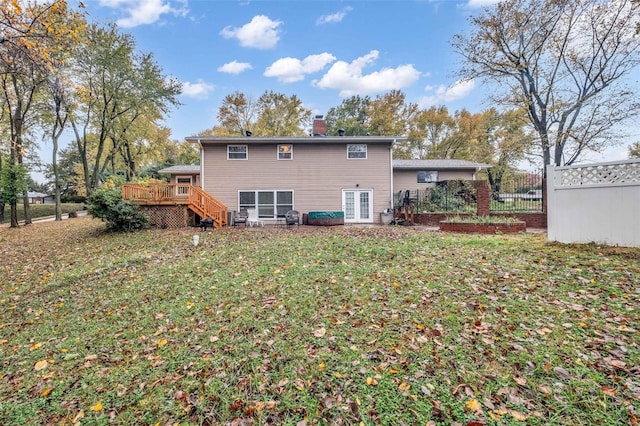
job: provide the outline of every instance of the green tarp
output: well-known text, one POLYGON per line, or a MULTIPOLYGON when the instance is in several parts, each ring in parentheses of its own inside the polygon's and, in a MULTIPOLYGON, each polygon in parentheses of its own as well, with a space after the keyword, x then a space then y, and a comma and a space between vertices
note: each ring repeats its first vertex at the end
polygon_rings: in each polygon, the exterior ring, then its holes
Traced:
POLYGON ((315 211, 313 212, 309 212, 308 214, 308 218, 311 219, 329 219, 344 218, 344 212, 342 211, 315 211))

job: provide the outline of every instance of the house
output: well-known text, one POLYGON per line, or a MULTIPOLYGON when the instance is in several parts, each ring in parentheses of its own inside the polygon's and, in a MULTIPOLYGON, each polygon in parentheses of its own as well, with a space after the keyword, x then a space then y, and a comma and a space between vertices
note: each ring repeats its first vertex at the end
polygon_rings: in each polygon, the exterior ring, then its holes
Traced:
POLYGON ((290 210, 297 210, 302 214, 328 212, 340 212, 344 217, 344 223, 379 223, 383 212, 394 207, 394 194, 402 190, 415 190, 445 179, 475 179, 475 172, 489 165, 457 160, 392 160, 393 144, 405 138, 388 136, 326 136, 326 124, 320 115, 315 117, 312 137, 260 137, 248 135, 242 137, 196 136, 185 139, 200 146, 200 166, 172 166, 159 171, 170 175, 170 186, 152 192, 130 185, 123 186, 123 196, 140 204, 150 206, 162 203, 177 205, 182 203, 201 217, 217 215, 216 225, 221 226, 228 223, 234 211, 255 208, 263 223, 275 223, 290 210), (214 207, 199 206, 204 203, 214 207))
POLYGON ((200 165, 175 165, 158 170, 158 173, 162 174, 166 174, 170 175, 170 179, 172 183, 192 185, 201 186, 200 181, 200 165))
POLYGON ((452 159, 435 159, 431 160, 393 160, 393 172, 394 192, 408 190, 421 189, 432 186, 437 182, 452 180, 476 180, 476 174, 479 170, 490 168, 489 164, 471 162, 471 161, 452 159))
POLYGON ((54 202, 54 197, 51 195, 43 193, 32 191, 28 191, 28 195, 29 203, 32 204, 43 204, 47 203, 48 204, 54 202))
POLYGON ((379 222, 381 212, 392 206, 392 148, 394 141, 401 138, 369 136, 358 137, 336 136, 304 137, 194 137, 186 139, 201 146, 201 186, 204 191, 212 195, 231 210, 256 208, 262 221, 274 222, 289 210, 297 210, 302 213, 325 211, 343 211, 345 223, 370 223, 379 222))

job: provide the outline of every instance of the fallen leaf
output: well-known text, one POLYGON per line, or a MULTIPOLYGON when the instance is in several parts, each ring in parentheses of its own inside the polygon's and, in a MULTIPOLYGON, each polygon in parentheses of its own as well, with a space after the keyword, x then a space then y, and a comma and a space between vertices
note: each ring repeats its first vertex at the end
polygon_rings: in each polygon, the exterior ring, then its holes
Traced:
POLYGON ((97 403, 93 405, 90 409, 91 411, 95 412, 99 412, 103 410, 103 406, 101 402, 97 402, 97 403))
POLYGON ((561 367, 554 367, 553 370, 554 372, 563 378, 567 379, 570 378, 570 375, 568 371, 561 367))
POLYGON ((83 410, 80 410, 76 416, 72 419, 72 423, 75 424, 81 419, 85 417, 85 414, 83 410))
POLYGON ((161 347, 167 345, 168 342, 167 339, 162 339, 157 341, 156 342, 157 346, 161 347))
POLYGON ((523 421, 527 420, 528 416, 525 414, 514 410, 510 410, 509 412, 513 418, 514 416, 514 418, 519 421, 523 421))
POLYGON ((408 391, 411 387, 411 385, 405 382, 401 382, 399 385, 399 389, 402 391, 408 391))
POLYGON ((40 397, 45 397, 49 395, 52 391, 54 389, 50 388, 47 388, 40 392, 40 397))
POLYGON ((474 399, 469 400, 466 404, 466 408, 475 413, 479 412, 481 409, 481 405, 478 400, 474 398, 474 399))
POLYGON ((326 330, 323 325, 322 327, 319 328, 313 331, 313 335, 316 337, 320 338, 325 336, 326 332, 326 330))
POLYGON ((48 361, 44 360, 40 360, 42 361, 38 361, 35 365, 33 370, 38 371, 42 370, 48 366, 48 361))
POLYGON ((615 389, 605 385, 601 389, 604 394, 611 396, 616 396, 616 391, 615 389))
POLYGON ((29 351, 34 351, 41 347, 43 345, 40 343, 34 343, 29 347, 29 351))
POLYGON ((377 380, 371 377, 367 377, 366 381, 367 385, 374 386, 376 386, 378 384, 377 380))
POLYGON ((527 382, 526 378, 522 377, 514 377, 514 379, 517 384, 521 386, 525 386, 527 382))

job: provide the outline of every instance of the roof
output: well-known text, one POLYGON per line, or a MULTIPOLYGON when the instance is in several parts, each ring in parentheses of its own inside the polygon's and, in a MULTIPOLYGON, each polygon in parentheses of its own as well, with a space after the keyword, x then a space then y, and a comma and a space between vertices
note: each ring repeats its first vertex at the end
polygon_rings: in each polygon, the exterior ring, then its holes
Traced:
POLYGON ((291 143, 302 144, 319 144, 317 143, 330 144, 361 143, 371 143, 390 144, 400 141, 404 141, 406 137, 384 136, 316 136, 294 137, 258 137, 254 136, 246 137, 230 137, 208 136, 200 137, 195 136, 185 138, 188 142, 206 144, 262 144, 266 145, 273 144, 291 143))
POLYGON ((484 163, 478 163, 465 160, 449 159, 432 159, 430 160, 393 160, 393 169, 399 169, 414 170, 418 169, 422 170, 427 169, 439 170, 440 169, 486 169, 491 167, 491 165, 484 163))
POLYGON ((158 170, 158 173, 169 174, 177 174, 181 173, 190 174, 200 173, 200 165, 176 165, 168 167, 158 170))
POLYGON ((48 197, 51 195, 43 193, 32 191, 28 191, 28 197, 31 198, 43 198, 48 197))

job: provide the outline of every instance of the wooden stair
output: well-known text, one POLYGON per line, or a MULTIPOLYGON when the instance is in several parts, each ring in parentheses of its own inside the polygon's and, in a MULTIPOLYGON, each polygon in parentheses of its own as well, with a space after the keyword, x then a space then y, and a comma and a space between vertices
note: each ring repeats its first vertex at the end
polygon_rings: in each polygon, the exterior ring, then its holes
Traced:
POLYGON ((226 206, 218 200, 197 186, 189 184, 168 184, 151 184, 147 185, 133 184, 122 184, 122 195, 124 200, 127 200, 139 205, 185 205, 202 218, 212 218, 214 227, 218 228, 228 224, 228 210, 226 206))

